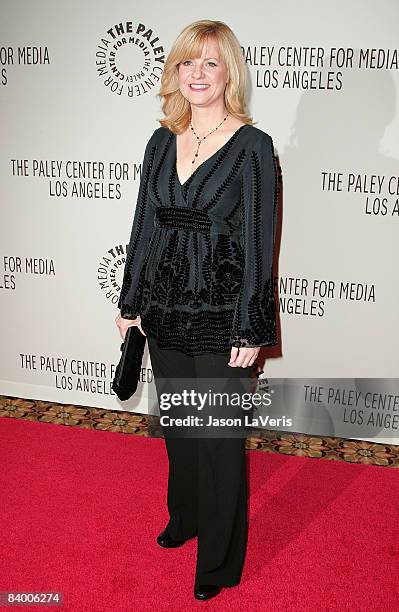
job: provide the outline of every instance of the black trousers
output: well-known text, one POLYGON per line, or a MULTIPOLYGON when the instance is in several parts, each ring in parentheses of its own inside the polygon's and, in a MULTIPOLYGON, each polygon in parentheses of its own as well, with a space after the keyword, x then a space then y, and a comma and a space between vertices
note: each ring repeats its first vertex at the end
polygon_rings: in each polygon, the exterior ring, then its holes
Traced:
MULTIPOLYGON (((198 541, 195 585, 206 584, 233 586, 240 582, 246 552, 248 527, 247 522, 247 483, 245 437, 169 437, 166 431, 164 437, 169 463, 167 501, 169 521, 166 527, 168 533, 175 539, 187 539, 198 533, 198 541)), ((234 384, 237 378, 249 379, 254 366, 244 368, 227 366, 230 353, 221 354, 209 353, 191 357, 178 350, 160 349, 153 337, 147 335, 148 345, 156 390, 159 398, 161 392, 178 390, 179 383, 173 382, 183 378, 195 379, 204 383, 216 376, 228 379, 234 384), (170 381, 170 385, 165 385, 165 381, 170 381)))

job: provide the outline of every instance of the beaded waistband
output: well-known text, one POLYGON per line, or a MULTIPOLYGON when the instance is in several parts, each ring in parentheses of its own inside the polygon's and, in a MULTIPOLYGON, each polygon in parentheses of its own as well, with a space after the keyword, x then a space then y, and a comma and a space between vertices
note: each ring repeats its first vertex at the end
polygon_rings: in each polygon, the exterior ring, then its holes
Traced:
POLYGON ((155 215, 155 226, 172 229, 179 229, 198 232, 230 234, 234 231, 234 228, 221 220, 213 218, 205 211, 197 209, 180 207, 173 206, 173 207, 162 206, 156 208, 155 215))

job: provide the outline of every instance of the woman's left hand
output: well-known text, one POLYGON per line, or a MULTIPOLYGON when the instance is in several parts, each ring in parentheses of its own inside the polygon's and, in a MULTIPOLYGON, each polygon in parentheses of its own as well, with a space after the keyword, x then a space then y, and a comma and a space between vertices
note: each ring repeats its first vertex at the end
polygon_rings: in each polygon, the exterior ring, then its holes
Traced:
POLYGON ((259 352, 260 347, 248 347, 250 348, 242 347, 232 347, 231 352, 230 361, 227 363, 232 367, 242 367, 244 368, 253 365, 259 352))

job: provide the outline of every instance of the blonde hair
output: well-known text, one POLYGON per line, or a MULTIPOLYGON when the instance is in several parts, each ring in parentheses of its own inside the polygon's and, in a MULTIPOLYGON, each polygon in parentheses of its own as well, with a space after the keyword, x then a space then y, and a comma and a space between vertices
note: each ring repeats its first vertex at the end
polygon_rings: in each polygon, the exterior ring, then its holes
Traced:
POLYGON ((169 128, 172 132, 180 134, 188 127, 191 117, 191 110, 189 101, 183 96, 180 90, 178 73, 179 63, 188 58, 199 57, 204 43, 208 35, 214 36, 218 44, 221 59, 227 65, 228 82, 226 86, 224 95, 226 107, 229 113, 245 123, 254 124, 253 119, 246 113, 247 71, 239 41, 231 29, 224 22, 211 20, 201 20, 190 24, 183 29, 174 42, 166 59, 158 97, 163 99, 162 108, 165 117, 159 120, 162 126, 169 128))

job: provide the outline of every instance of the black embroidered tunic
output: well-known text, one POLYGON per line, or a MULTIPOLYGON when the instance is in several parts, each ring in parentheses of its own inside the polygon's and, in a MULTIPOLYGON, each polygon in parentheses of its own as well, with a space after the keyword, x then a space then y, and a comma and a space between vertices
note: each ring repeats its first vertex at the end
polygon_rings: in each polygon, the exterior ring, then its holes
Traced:
POLYGON ((176 170, 176 135, 166 127, 160 127, 155 130, 146 146, 136 207, 127 254, 118 306, 122 317, 132 319, 139 315, 144 332, 155 337, 161 348, 177 349, 191 355, 213 352, 229 352, 232 347, 253 347, 276 344, 276 311, 272 277, 272 268, 277 206, 277 173, 272 137, 249 123, 239 127, 221 148, 199 165, 190 177, 181 185, 176 170))

